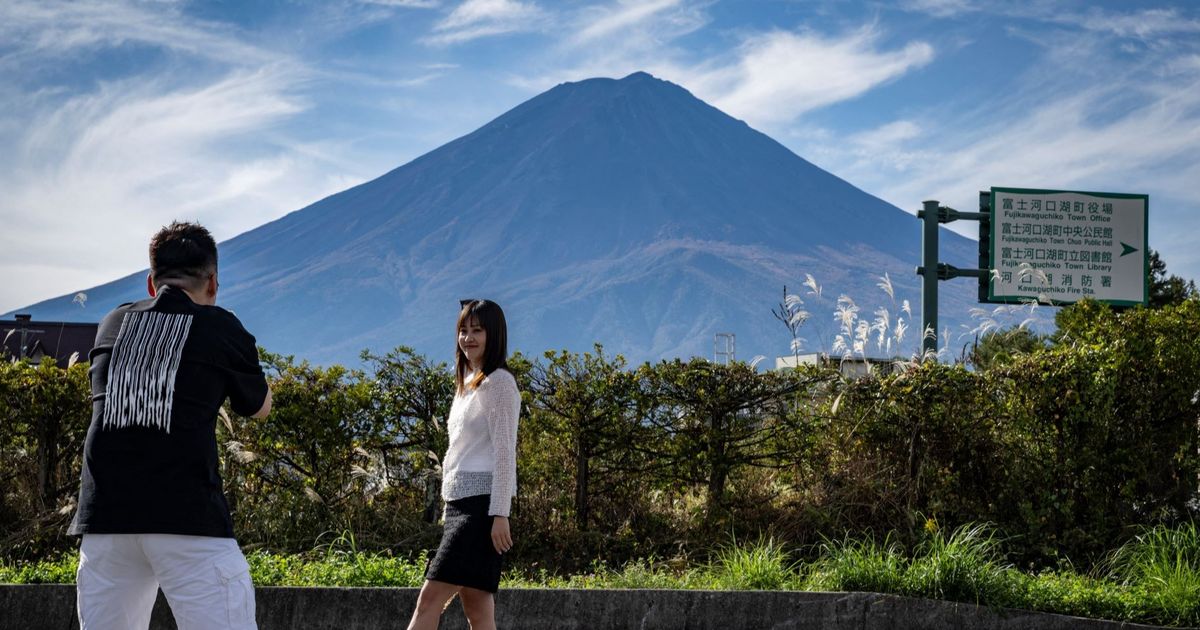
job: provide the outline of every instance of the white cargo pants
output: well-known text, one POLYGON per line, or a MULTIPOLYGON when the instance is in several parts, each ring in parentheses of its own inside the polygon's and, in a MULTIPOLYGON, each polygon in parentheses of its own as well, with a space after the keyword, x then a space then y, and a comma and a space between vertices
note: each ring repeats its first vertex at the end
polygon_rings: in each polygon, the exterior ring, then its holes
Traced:
POLYGON ((254 594, 247 563, 234 539, 162 534, 85 534, 82 541, 77 578, 77 604, 81 630, 144 630, 148 627, 158 588, 162 589, 180 630, 256 630, 254 594))

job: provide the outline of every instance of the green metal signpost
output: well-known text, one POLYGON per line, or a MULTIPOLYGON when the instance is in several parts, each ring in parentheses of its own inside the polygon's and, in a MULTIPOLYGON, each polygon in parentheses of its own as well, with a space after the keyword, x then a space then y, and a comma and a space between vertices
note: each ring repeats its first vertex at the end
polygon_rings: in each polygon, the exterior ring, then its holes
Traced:
POLYGON ((939 201, 925 201, 917 216, 923 220, 922 265, 915 270, 923 277, 922 322, 924 357, 936 356, 938 281, 959 277, 977 277, 979 284, 979 301, 996 303, 1037 302, 1062 305, 1087 298, 1122 306, 1145 304, 1148 299, 1148 195, 993 187, 980 193, 979 212, 961 212, 940 205, 939 201), (938 225, 958 220, 979 220, 979 267, 964 270, 938 261, 938 225))
POLYGON ((980 192, 980 212, 962 212, 943 206, 936 200, 925 201, 917 216, 923 220, 922 245, 923 249, 922 266, 917 267, 916 274, 923 276, 922 319, 922 358, 937 356, 937 310, 939 281, 960 277, 978 277, 982 286, 987 283, 987 278, 990 273, 984 253, 984 233, 989 233, 990 217, 988 200, 990 193, 980 192), (980 220, 980 267, 973 269, 961 269, 948 264, 938 262, 938 232, 940 224, 961 220, 980 220))

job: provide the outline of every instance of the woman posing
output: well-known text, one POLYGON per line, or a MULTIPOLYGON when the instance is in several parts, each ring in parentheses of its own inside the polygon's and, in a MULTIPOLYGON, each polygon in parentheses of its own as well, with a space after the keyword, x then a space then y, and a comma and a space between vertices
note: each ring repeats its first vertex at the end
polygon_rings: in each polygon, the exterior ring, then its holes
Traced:
POLYGON ((507 338, 505 317, 500 307, 490 300, 465 300, 457 320, 456 390, 448 420, 449 447, 443 461, 442 497, 446 501, 443 538, 428 567, 408 630, 435 630, 445 606, 457 593, 472 630, 494 630, 494 595, 498 588, 501 569, 501 555, 513 546, 508 517, 516 486, 515 451, 520 398, 515 379, 507 369, 507 338))

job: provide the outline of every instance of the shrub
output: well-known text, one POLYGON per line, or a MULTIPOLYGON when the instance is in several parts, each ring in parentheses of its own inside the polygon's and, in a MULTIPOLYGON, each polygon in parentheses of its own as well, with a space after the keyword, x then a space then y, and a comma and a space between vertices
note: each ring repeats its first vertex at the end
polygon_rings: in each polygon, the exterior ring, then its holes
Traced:
POLYGON ((65 533, 77 497, 82 449, 91 415, 90 388, 87 363, 72 363, 67 369, 59 368, 51 357, 38 362, 0 360, 0 555, 25 559, 45 557, 70 545, 65 533))
MULTIPOLYGON (((523 576, 579 573, 600 557, 615 566, 651 556, 718 568, 734 559, 711 542, 730 535, 795 550, 825 547, 833 559, 806 578, 816 584, 891 588, 881 576, 899 554, 933 544, 926 520, 945 524, 951 534, 911 575, 919 592, 967 599, 990 585, 986 575, 954 571, 1005 566, 1001 559, 962 558, 954 526, 987 521, 1005 536, 1008 563, 1055 570, 1078 565, 1088 569, 1145 527, 1183 525, 1196 518, 1200 397, 1200 300, 1158 309, 1113 310, 1088 301, 1062 310, 1054 341, 984 370, 928 362, 898 365, 892 374, 849 380, 828 367, 761 373, 748 364, 717 365, 698 359, 626 367, 621 358, 555 351, 534 362, 518 354, 510 362, 525 397, 518 444, 519 492, 513 506, 514 547, 511 566, 523 576), (835 545, 829 541, 849 532, 853 540, 884 540, 881 546, 835 545)), ((366 370, 317 366, 263 353, 275 397, 275 411, 265 420, 229 417, 217 425, 225 484, 241 542, 272 552, 307 552, 337 532, 350 532, 360 549, 408 558, 433 547, 439 535, 439 463, 452 387, 448 368, 402 347, 381 356, 365 354, 366 370)), ((75 546, 64 533, 71 514, 90 409, 86 365, 2 363, 0 367, 0 549, 5 558, 50 558, 75 546)), ((1191 595, 1190 574, 1164 564, 1156 577, 1128 581, 1127 589, 1159 587, 1185 605, 1191 595)), ((786 572, 766 555, 731 580, 781 580, 786 572)))

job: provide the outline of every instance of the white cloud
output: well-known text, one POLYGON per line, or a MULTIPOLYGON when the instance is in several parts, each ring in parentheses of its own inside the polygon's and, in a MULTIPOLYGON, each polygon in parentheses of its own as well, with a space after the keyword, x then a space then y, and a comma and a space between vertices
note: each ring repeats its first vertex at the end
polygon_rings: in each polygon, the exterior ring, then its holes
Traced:
POLYGON ((0 292, 0 310, 86 287, 99 279, 112 279, 145 266, 145 239, 158 227, 175 218, 202 220, 220 240, 228 238, 362 180, 347 180, 339 166, 321 157, 322 148, 271 145, 268 129, 306 109, 305 101, 289 93, 297 77, 282 69, 235 73, 211 84, 195 88, 162 89, 159 84, 126 82, 106 86, 98 92, 71 99, 55 110, 36 118, 10 158, 14 167, 0 174, 0 187, 8 192, 0 201, 0 213, 7 226, 0 234, 0 266, 24 269, 19 283, 5 283, 0 292), (259 148, 247 154, 230 148, 249 136, 259 148), (30 260, 53 262, 28 266, 30 260))
MULTIPOLYGON (((825 167, 901 207, 913 210, 925 199, 936 199, 960 209, 973 210, 978 191, 997 186, 1151 193, 1151 243, 1158 242, 1171 260, 1181 263, 1174 271, 1200 278, 1200 258, 1174 230, 1163 231, 1161 226, 1182 224, 1195 219, 1186 215, 1194 197, 1195 182, 1200 180, 1200 114, 1200 71, 1162 76, 1131 70, 1112 74, 1106 83, 1086 86, 1064 82, 1057 98, 1045 100, 1042 82, 1028 85, 1023 96, 965 117, 930 120, 927 125, 938 132, 909 136, 924 124, 904 120, 850 137, 850 143, 824 139, 813 151, 826 157, 825 167), (1135 105, 1114 116, 1110 104, 1136 94, 1135 105)), ((974 237, 976 227, 972 224, 956 224, 951 227, 974 237)), ((1071 81, 1067 74, 1060 74, 1060 81, 1071 81)))
POLYGON ((908 171, 912 163, 927 157, 913 147, 925 132, 918 123, 910 120, 897 120, 872 129, 854 134, 849 137, 847 146, 851 152, 861 160, 869 161, 876 164, 883 163, 898 172, 908 171))
POLYGON ((439 0, 358 0, 363 3, 367 4, 390 7, 409 8, 435 8, 441 5, 439 0))
POLYGON ((1155 9, 1143 9, 1135 13, 1112 13, 1099 10, 1093 10, 1081 16, 1072 16, 1063 22, 1069 24, 1077 24, 1086 30, 1109 33, 1122 37, 1134 37, 1144 39, 1161 35, 1176 34, 1200 33, 1200 20, 1184 18, 1176 9, 1155 9))
POLYGON ((899 50, 883 51, 878 49, 879 32, 871 27, 866 27, 839 38, 827 37, 813 33, 797 33, 777 31, 751 37, 742 44, 739 58, 735 63, 693 76, 688 84, 696 93, 724 111, 758 125, 789 121, 809 111, 859 96, 869 90, 929 63, 935 57, 932 46, 924 42, 911 42, 899 50))
POLYGON ((950 18, 970 13, 986 13, 1009 21, 1022 20, 1032 23, 1045 23, 1058 25, 1073 30, 1081 30, 1112 35, 1119 37, 1147 40, 1157 37, 1200 32, 1200 20, 1185 16, 1179 9, 1154 7, 1128 12, 1113 11, 1098 7, 1091 7, 1082 12, 1070 10, 1061 3, 1050 0, 1017 3, 980 0, 905 0, 897 6, 902 10, 921 13, 940 18, 950 18))
POLYGON ((76 50, 139 44, 178 51, 201 57, 239 64, 276 62, 280 56, 230 36, 227 27, 181 16, 171 4, 148 5, 121 1, 84 0, 75 3, 56 0, 7 0, 0 3, 0 39, 19 52, 4 58, 6 64, 26 63, 31 59, 43 60, 75 54, 76 50))
POLYGON ((685 54, 671 47, 668 42, 705 25, 707 18, 697 7, 680 4, 675 11, 660 11, 640 16, 637 26, 613 31, 620 34, 619 41, 612 42, 599 31, 594 40, 572 36, 567 41, 580 43, 576 57, 537 76, 513 78, 513 83, 528 90, 542 90, 562 82, 600 76, 621 77, 640 69, 678 84, 727 113, 761 127, 791 122, 810 111, 859 96, 930 62, 934 56, 933 47, 917 40, 895 50, 882 50, 879 45, 880 32, 870 25, 838 37, 805 32, 774 31, 744 34, 738 46, 722 56, 696 63, 685 60, 685 54))
MULTIPOLYGON (((362 152, 360 134, 344 140, 297 140, 288 125, 313 111, 313 87, 347 80, 344 73, 314 69, 295 57, 262 46, 233 25, 211 23, 183 15, 178 3, 74 2, 0 2, 0 103, 0 190, 0 268, 11 281, 0 283, 0 312, 110 280, 145 266, 146 239, 160 226, 176 218, 202 220, 221 241, 355 184, 384 169, 377 151, 362 152), (109 50, 130 50, 127 60, 167 60, 136 63, 101 81, 73 70, 86 55, 109 50), (170 55, 145 55, 146 50, 168 51, 170 55)), ((390 82, 399 87, 424 83, 452 65, 415 63, 404 66, 424 73, 390 82)))
MULTIPOLYGON (((1200 28, 1197 21, 1174 10, 1148 10, 1125 14, 1096 11, 1074 15, 1042 13, 1035 7, 1020 17, 1061 29, 1055 37, 1042 37, 1024 27, 1021 34, 1038 43, 1038 58, 1020 74, 993 90, 995 98, 985 99, 968 108, 953 100, 906 107, 904 117, 864 132, 815 135, 802 122, 788 125, 799 131, 784 140, 798 152, 868 191, 913 212, 923 199, 936 199, 959 209, 974 210, 978 191, 995 185, 1140 193, 1151 194, 1151 243, 1171 264, 1171 272, 1200 279, 1200 253, 1187 226, 1195 224, 1195 184, 1200 177, 1200 67, 1199 42, 1189 35, 1200 28)), ((974 238, 976 224, 961 221, 949 227, 974 238)))
POLYGON ((540 56, 537 63, 529 64, 509 79, 510 83, 526 91, 541 91, 560 83, 595 77, 622 77, 637 71, 646 71, 659 77, 678 81, 683 77, 695 76, 696 72, 684 59, 687 55, 683 50, 675 47, 673 42, 704 27, 710 20, 705 9, 712 3, 708 0, 652 0, 645 2, 618 0, 601 5, 586 7, 571 14, 559 16, 558 20, 563 26, 559 29, 557 46, 540 56))
POLYGON ((921 130, 918 124, 909 120, 897 120, 874 129, 858 133, 850 137, 850 141, 866 150, 878 151, 894 149, 897 145, 911 140, 921 135, 921 130))
POLYGON ((537 30, 548 16, 536 3, 513 0, 465 0, 434 27, 435 34, 427 37, 425 41, 432 44, 456 44, 484 37, 537 30))
POLYGON ((453 29, 471 26, 486 22, 498 22, 527 19, 540 13, 540 9, 533 3, 524 3, 517 0, 466 0, 461 4, 444 20, 439 24, 438 29, 453 29))
POLYGON ((583 26, 572 37, 574 45, 582 44, 620 32, 628 33, 628 29, 635 28, 658 14, 681 5, 682 0, 621 0, 607 7, 597 7, 584 13, 582 17, 583 26))
POLYGON ((898 5, 905 10, 924 13, 937 17, 950 17, 979 10, 975 4, 968 0, 905 0, 898 5))

